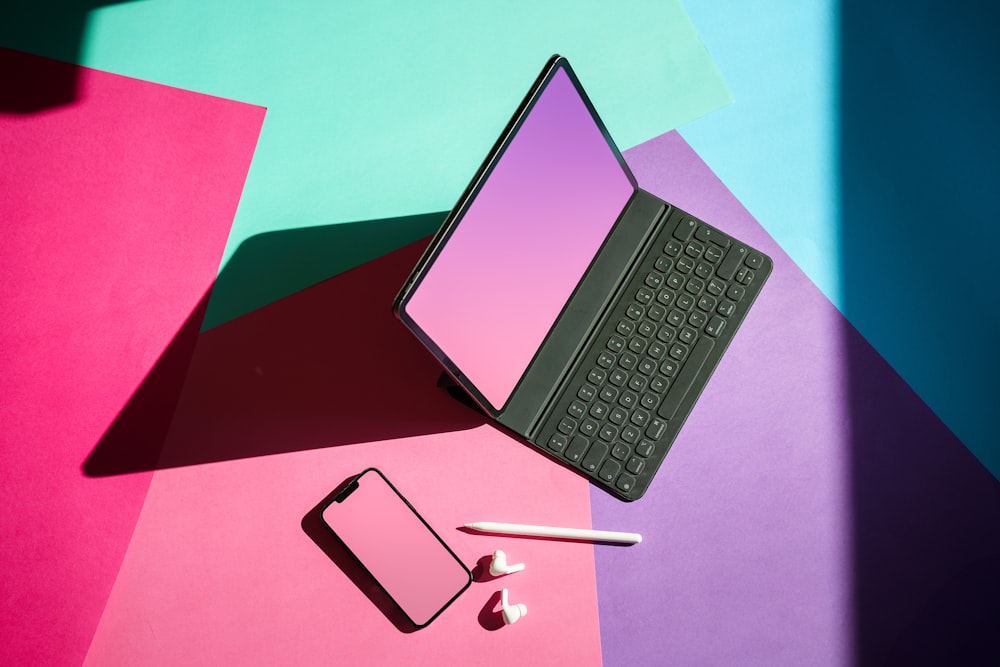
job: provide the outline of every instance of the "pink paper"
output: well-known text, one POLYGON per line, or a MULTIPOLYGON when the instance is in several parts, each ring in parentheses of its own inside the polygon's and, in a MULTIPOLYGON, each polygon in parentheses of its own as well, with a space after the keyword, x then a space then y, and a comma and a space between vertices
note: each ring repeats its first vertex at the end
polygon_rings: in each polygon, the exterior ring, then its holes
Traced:
POLYGON ((590 526, 589 483, 491 426, 436 386, 441 369, 390 313, 391 299, 419 256, 423 244, 416 243, 202 334, 168 439, 120 573, 87 658, 87 664, 265 664, 505 664, 530 658, 533 664, 601 664, 592 545, 472 534, 457 529, 466 522, 488 520, 590 526), (303 530, 302 520, 339 482, 369 466, 379 467, 471 569, 499 547, 527 570, 505 578, 475 583, 427 627, 409 634, 400 631, 303 530), (503 628, 499 613, 499 590, 509 586, 512 603, 525 602, 530 612, 519 624, 503 628))
POLYGON ((83 462, 186 322, 188 335, 197 331, 203 299, 214 279, 264 116, 264 109, 0 49, 0 70, 17 73, 0 99, 0 218, 5 236, 0 247, 0 506, 0 598, 4 621, 0 626, 0 664, 78 664, 85 655, 125 551, 150 480, 149 473, 95 478, 83 474, 83 462), (38 108, 56 83, 76 80, 76 98, 64 105, 22 115, 11 110, 38 108))

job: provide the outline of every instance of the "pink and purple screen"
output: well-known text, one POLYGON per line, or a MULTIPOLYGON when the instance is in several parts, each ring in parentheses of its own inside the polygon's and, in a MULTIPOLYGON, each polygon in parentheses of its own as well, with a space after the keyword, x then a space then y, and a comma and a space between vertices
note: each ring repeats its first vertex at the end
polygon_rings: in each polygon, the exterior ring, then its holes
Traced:
POLYGON ((504 405, 634 191, 633 185, 565 70, 557 69, 470 205, 409 299, 405 309, 411 319, 496 410, 504 405))
POLYGON ((341 502, 333 502, 323 512, 323 519, 414 623, 418 625, 425 625, 469 583, 469 573, 376 471, 370 470, 358 477, 359 486, 341 502))

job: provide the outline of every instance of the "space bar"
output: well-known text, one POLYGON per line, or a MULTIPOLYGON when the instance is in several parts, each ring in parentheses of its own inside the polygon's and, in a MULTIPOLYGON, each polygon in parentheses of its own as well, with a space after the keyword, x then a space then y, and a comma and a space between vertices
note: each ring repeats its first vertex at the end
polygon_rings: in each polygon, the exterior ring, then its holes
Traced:
POLYGON ((660 417, 667 420, 673 419, 679 407, 710 354, 714 346, 714 341, 710 338, 702 337, 695 345, 681 371, 669 388, 657 411, 660 417))

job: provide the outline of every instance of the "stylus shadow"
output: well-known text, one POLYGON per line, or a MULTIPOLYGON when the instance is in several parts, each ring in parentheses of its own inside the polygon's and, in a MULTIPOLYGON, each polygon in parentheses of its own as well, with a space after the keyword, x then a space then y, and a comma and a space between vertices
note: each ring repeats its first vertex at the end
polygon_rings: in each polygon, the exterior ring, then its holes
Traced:
POLYGON ((336 270, 336 262, 379 250, 378 243, 388 243, 380 234, 423 232, 440 222, 442 214, 271 233, 241 247, 219 276, 212 295, 203 298, 146 378, 82 465, 85 475, 98 477, 467 429, 481 425, 486 420, 438 386, 440 367, 391 313, 392 301, 428 242, 426 238, 306 287, 325 269, 317 264, 326 256, 332 258, 325 271, 336 270), (261 298, 259 286, 280 283, 288 295, 276 300, 203 331, 198 331, 204 317, 234 315, 261 298), (267 273, 285 275, 268 280, 267 273), (240 285, 251 286, 243 296, 240 285))
POLYGON ((306 535, 316 544, 387 619, 402 633, 411 633, 419 629, 409 620, 370 574, 344 546, 323 521, 322 514, 324 508, 355 476, 351 476, 342 483, 307 513, 301 520, 301 526, 306 535))

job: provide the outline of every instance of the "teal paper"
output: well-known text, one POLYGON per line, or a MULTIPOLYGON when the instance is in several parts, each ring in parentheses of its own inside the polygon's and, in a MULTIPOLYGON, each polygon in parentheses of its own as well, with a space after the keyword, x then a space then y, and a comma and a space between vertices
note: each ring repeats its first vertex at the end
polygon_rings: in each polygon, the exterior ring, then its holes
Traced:
MULTIPOLYGON (((397 218, 447 210, 454 203, 547 58, 556 51, 570 58, 619 145, 627 148, 730 103, 730 94, 679 1, 580 4, 576 2, 297 2, 248 3, 231 0, 207 3, 190 0, 174 2, 130 2, 103 7, 90 13, 80 59, 84 65, 265 106, 268 113, 226 252, 226 259, 248 238, 277 230, 397 218)), ((368 234, 360 243, 357 263, 433 230, 409 228, 415 236, 368 234)), ((331 275, 356 263, 329 265, 322 273, 331 275)))
POLYGON ((616 140, 623 150, 730 103, 730 94, 679 0, 608 3, 549 2, 339 2, 328 0, 294 0, 287 2, 202 1, 191 0, 78 4, 63 0, 39 6, 26 0, 15 0, 0 27, 0 44, 138 78, 265 106, 268 111, 222 266, 242 243, 264 233, 366 221, 371 233, 323 234, 322 238, 348 237, 353 246, 332 253, 310 252, 309 266, 298 267, 295 257, 276 258, 283 272, 257 281, 282 287, 222 303, 214 298, 206 325, 217 323, 432 232, 437 223, 419 224, 453 205, 548 57, 557 51, 570 59, 616 140))

